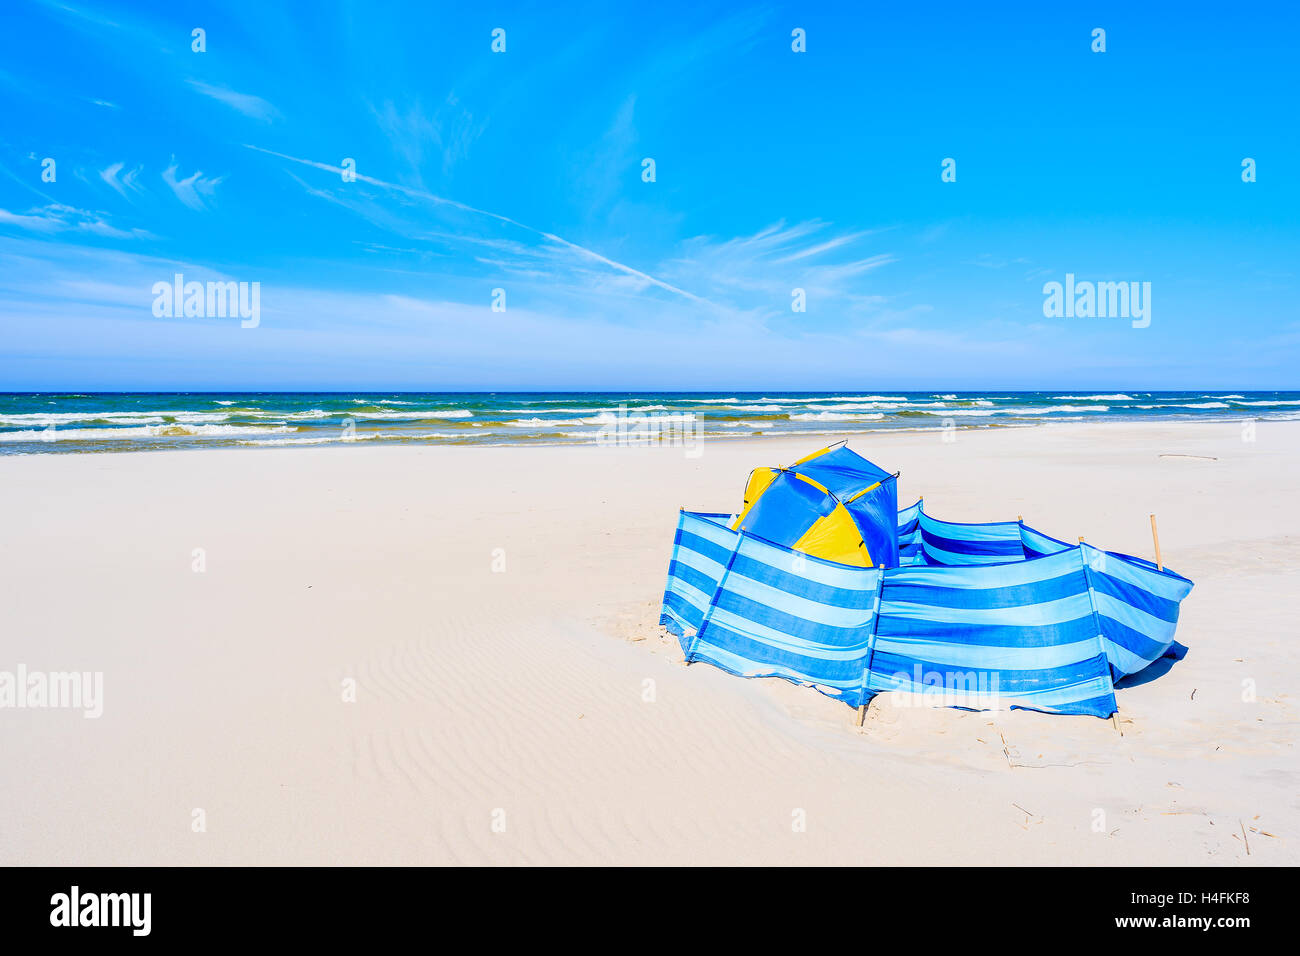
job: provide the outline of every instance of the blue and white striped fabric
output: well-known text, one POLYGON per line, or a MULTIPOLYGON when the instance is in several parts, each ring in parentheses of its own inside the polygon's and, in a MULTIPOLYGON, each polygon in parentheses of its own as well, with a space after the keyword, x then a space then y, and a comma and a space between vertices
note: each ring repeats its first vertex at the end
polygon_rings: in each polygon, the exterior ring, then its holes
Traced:
POLYGON ((775 676, 802 683, 855 707, 886 691, 915 693, 945 705, 980 709, 1018 707, 1054 713, 1108 716, 1115 711, 1114 682, 1181 648, 1173 639, 1180 601, 1191 591, 1191 581, 1138 558, 1064 543, 1015 522, 960 524, 930 518, 919 503, 898 513, 901 566, 887 569, 851 567, 813 558, 726 526, 728 516, 681 512, 660 621, 679 636, 687 661, 704 660, 740 676, 775 676))
POLYGON ((721 580, 699 629, 684 648, 688 661, 703 660, 743 677, 775 676, 813 685, 823 693, 856 705, 862 694, 882 570, 847 566, 807 556, 748 534, 738 532, 721 580))
POLYGON ((920 517, 922 502, 918 501, 915 505, 900 510, 898 520, 899 552, 901 565, 925 563, 921 552, 922 536, 920 526, 920 517))
POLYGON ((712 514, 695 514, 681 511, 679 517, 669 569, 668 583, 661 610, 661 623, 680 635, 698 630, 704 621, 739 535, 725 526, 731 516, 712 514))
POLYGON ((1113 679, 1117 681, 1123 677, 1138 672, 1159 658, 1167 656, 1180 657, 1186 650, 1174 640, 1181 601, 1189 594, 1193 586, 1191 581, 1141 558, 1104 551, 1082 543, 1078 548, 1082 555, 1093 601, 1113 679))

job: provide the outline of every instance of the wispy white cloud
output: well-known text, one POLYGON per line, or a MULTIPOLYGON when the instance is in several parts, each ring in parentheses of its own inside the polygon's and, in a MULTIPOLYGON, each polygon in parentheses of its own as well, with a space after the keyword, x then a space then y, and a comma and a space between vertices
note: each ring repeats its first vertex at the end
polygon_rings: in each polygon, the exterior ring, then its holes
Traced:
POLYGON ((143 192, 143 187, 139 184, 138 179, 143 170, 143 166, 137 166, 122 174, 125 164, 124 162, 117 162, 100 171, 99 175, 102 180, 122 196, 129 199, 131 192, 143 192))
POLYGON ((255 95, 243 93, 191 79, 188 82, 190 86, 200 93, 224 104, 245 115, 264 122, 270 122, 280 115, 278 110, 268 101, 255 95))
MULTIPOLYGON (((967 362, 974 353, 991 369, 1006 371, 1024 363, 1025 350, 1060 349, 1067 333, 1059 327, 1030 332, 1016 325, 949 336, 943 330, 857 329, 841 334, 800 326, 769 330, 746 316, 723 312, 702 322, 699 313, 661 300, 643 299, 626 313, 573 314, 514 301, 506 313, 492 313, 486 295, 479 302, 450 301, 438 293, 359 292, 302 287, 264 274, 263 321, 258 333, 259 357, 275 364, 276 378, 267 380, 265 366, 247 363, 247 340, 231 325, 158 319, 150 311, 151 284, 179 272, 198 280, 243 278, 190 262, 68 244, 0 239, 0 337, 11 343, 10 356, 32 350, 73 360, 130 355, 125 372, 108 366, 114 385, 125 384, 142 357, 151 361, 149 385, 161 387, 364 387, 362 380, 426 389, 432 380, 457 387, 570 387, 573 370, 585 369, 593 387, 733 387, 754 386, 755 369, 763 370, 765 388, 805 388, 814 383, 861 381, 863 354, 875 356, 894 384, 922 364, 967 362), (484 335, 484 321, 490 316, 493 334, 484 335)), ((23 381, 21 362, 0 354, 0 372, 23 381)), ((1076 361, 1087 350, 1075 345, 1076 361)))
POLYGON ((1030 260, 1023 257, 1010 258, 996 255, 985 252, 975 256, 972 260, 968 260, 963 264, 990 269, 1002 269, 1009 265, 1031 265, 1030 260))
MULTIPOLYGON (((382 188, 398 192, 406 196, 493 220, 527 232, 572 253, 590 263, 596 263, 640 281, 648 287, 654 287, 702 305, 713 306, 707 299, 557 235, 525 224, 507 216, 481 209, 416 188, 387 182, 356 172, 356 180, 382 188)), ((250 144, 244 144, 250 149, 288 161, 340 175, 344 172, 341 166, 291 156, 250 144)))
POLYGON ((478 119, 464 106, 453 91, 430 113, 418 100, 400 107, 391 100, 370 108, 379 129, 386 137, 391 147, 404 161, 410 169, 411 182, 423 186, 423 172, 431 159, 436 159, 444 175, 466 157, 472 144, 483 132, 487 125, 485 120, 478 119))
POLYGON ((782 257, 772 259, 773 264, 784 264, 804 259, 815 257, 852 243, 871 234, 871 229, 837 236, 815 245, 795 250, 782 257))
POLYGON ((637 97, 633 94, 624 98, 615 111, 609 125, 595 144, 575 157, 572 181, 574 194, 587 208, 591 216, 607 215, 610 206, 619 195, 631 171, 640 172, 640 159, 635 152, 638 139, 635 119, 637 97))
POLYGON ((53 203, 21 213, 16 213, 0 208, 0 224, 40 233, 58 233, 70 231, 86 233, 111 238, 145 238, 151 235, 145 230, 135 228, 126 230, 111 225, 104 214, 83 210, 63 204, 53 203))
POLYGON ((770 315, 790 311, 792 289, 804 289, 810 308, 834 302, 839 314, 878 308, 883 298, 862 286, 863 276, 896 261, 894 254, 856 249, 873 231, 860 231, 836 234, 829 223, 812 220, 788 225, 780 220, 750 235, 723 240, 707 235, 684 241, 679 254, 659 269, 673 281, 685 282, 702 289, 714 300, 727 300, 734 308, 770 315))
POLYGON ((173 156, 170 166, 162 172, 162 178, 181 202, 193 210, 202 211, 207 208, 204 199, 212 197, 218 185, 222 182, 224 177, 216 177, 204 178, 200 170, 188 177, 178 178, 178 164, 173 156))
POLYGON ((97 26, 115 28, 119 27, 118 23, 92 10, 53 0, 41 0, 42 5, 52 10, 60 11, 87 23, 97 26))

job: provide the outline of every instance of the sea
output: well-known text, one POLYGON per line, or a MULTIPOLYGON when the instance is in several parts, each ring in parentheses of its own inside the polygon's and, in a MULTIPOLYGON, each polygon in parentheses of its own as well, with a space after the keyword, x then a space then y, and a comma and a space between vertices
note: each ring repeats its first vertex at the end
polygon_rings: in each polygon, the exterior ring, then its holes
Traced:
POLYGON ((40 454, 227 447, 264 448, 350 444, 542 445, 702 441, 757 436, 846 436, 881 431, 1043 426, 1066 422, 1151 421, 1263 421, 1300 418, 1300 392, 1218 391, 1069 391, 884 392, 848 391, 748 392, 280 392, 0 393, 0 454, 40 454))

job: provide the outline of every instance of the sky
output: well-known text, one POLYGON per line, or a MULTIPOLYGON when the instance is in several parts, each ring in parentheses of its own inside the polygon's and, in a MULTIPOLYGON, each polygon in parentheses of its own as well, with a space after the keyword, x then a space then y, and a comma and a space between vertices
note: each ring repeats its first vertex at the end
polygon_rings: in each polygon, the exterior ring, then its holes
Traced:
POLYGON ((966 4, 565 4, 72 2, 5 0, 0 33, 0 390, 565 390, 1167 388, 1300 388, 1300 189, 1296 176, 1300 79, 1292 46, 1300 12, 1290 4, 966 4), (1127 317, 1047 317, 1044 283, 1075 280, 1150 283, 1150 325, 1138 329, 1127 317), (226 316, 156 316, 154 287, 179 273, 188 281, 258 282, 260 310, 255 328, 226 316), (1244 159, 1254 159, 1255 182, 1243 182, 1244 159))

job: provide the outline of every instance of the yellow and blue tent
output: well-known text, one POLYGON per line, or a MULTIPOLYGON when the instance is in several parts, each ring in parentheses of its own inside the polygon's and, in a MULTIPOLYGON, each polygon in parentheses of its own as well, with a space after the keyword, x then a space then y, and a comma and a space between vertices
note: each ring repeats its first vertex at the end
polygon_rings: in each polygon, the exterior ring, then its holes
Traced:
POLYGON ((893 567, 899 564, 897 527, 897 474, 891 474, 849 449, 843 442, 822 449, 788 466, 760 467, 750 473, 742 510, 730 527, 806 554, 847 565, 863 567, 893 567))

